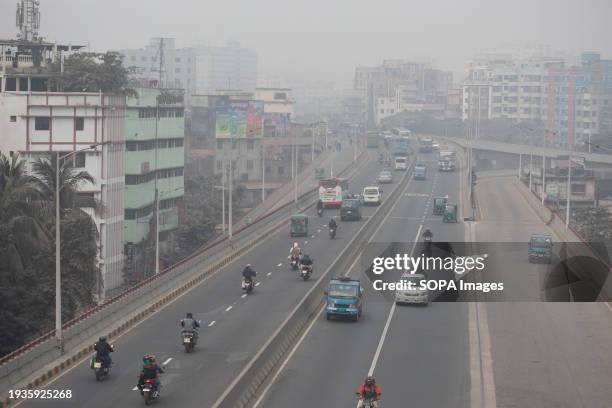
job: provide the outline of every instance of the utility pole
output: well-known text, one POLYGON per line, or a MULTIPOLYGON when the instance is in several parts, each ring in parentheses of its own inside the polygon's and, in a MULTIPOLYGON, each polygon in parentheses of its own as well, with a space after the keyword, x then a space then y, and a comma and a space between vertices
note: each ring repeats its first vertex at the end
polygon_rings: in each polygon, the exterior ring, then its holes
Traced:
POLYGON ((263 143, 263 140, 261 140, 261 151, 262 171, 262 185, 261 189, 262 199, 261 197, 262 203, 265 201, 265 151, 263 143))
POLYGON ((223 151, 222 162, 222 215, 222 233, 225 233, 226 228, 225 225, 226 216, 225 213, 226 211, 225 206, 226 208, 225 201, 225 184, 227 168, 226 165, 224 152, 223 151))

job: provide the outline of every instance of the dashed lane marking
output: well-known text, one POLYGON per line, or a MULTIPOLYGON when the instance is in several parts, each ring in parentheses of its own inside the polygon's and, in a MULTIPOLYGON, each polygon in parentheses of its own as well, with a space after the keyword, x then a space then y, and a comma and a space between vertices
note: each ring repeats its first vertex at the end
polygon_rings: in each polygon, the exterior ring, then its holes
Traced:
POLYGON ((208 325, 208 327, 211 327, 217 322, 213 320, 214 321, 211 321, 208 325))
POLYGON ((167 359, 163 364, 163 366, 166 366, 173 358, 171 358, 171 357, 167 359))
POLYGON ((268 276, 269 276, 273 273, 271 272, 269 272, 265 275, 268 276))
POLYGON ((258 286, 262 283, 260 282, 258 282, 254 285, 257 286, 258 286))
POLYGON ((225 310, 226 312, 230 311, 233 307, 234 306, 229 305, 231 306, 228 306, 225 310))

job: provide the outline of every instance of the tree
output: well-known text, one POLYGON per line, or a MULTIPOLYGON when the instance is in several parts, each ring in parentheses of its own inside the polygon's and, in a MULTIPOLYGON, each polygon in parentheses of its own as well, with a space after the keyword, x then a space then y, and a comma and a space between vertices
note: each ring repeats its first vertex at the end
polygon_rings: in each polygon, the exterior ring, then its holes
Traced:
POLYGON ((91 92, 118 93, 126 95, 135 95, 134 90, 129 87, 129 76, 134 69, 124 67, 121 55, 116 52, 108 52, 104 53, 77 53, 72 55, 64 61, 63 72, 61 71, 60 62, 52 64, 53 75, 50 80, 50 88, 57 91, 76 92, 91 92))

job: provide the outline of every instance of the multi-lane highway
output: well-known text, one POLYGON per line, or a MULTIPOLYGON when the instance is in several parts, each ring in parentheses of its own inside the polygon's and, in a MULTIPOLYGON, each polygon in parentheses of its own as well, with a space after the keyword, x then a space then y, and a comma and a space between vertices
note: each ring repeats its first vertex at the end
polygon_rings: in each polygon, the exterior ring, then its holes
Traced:
MULTIPOLYGON (((362 319, 357 323, 327 321, 323 314, 319 316, 283 369, 257 404, 261 407, 307 407, 311 406, 352 407, 356 405, 355 392, 358 386, 371 371, 382 386, 384 406, 469 406, 469 376, 467 322, 467 304, 433 303, 426 307, 397 307, 366 283, 365 306, 362 319)), ((437 173, 435 154, 420 154, 420 161, 428 165, 428 178, 424 181, 411 181, 397 204, 372 238, 372 242, 413 242, 420 239, 424 228, 430 228, 434 233, 434 241, 464 241, 463 223, 444 224, 439 216, 432 216, 433 196, 448 195, 451 202, 460 202, 459 173, 437 173)), ((348 274, 368 282, 358 262, 348 274)))
MULTIPOLYGON (((255 249, 223 269, 192 290, 139 324, 114 342, 117 351, 112 355, 114 363, 109 378, 97 383, 85 360, 47 386, 53 389, 72 389, 73 398, 69 401, 56 401, 55 406, 121 407, 142 404, 139 394, 134 388, 141 365, 141 355, 153 352, 161 363, 166 363, 166 372, 163 376, 162 399, 173 406, 210 406, 230 382, 280 324, 290 311, 316 280, 317 273, 325 270, 359 228, 362 222, 340 222, 336 240, 329 240, 326 226, 330 216, 338 216, 338 210, 327 210, 321 219, 310 209, 310 232, 308 237, 297 239, 289 237, 289 226, 261 243, 255 249), (200 331, 200 342, 194 353, 186 355, 180 343, 179 321, 188 311, 194 313, 195 317, 202 320, 203 327, 200 331), (296 241, 314 260, 314 279, 305 283, 289 267, 287 258, 292 241, 296 241), (258 272, 258 285, 252 295, 244 296, 240 289, 241 271, 247 262, 258 272)), ((351 192, 359 193, 366 185, 375 185, 380 166, 375 159, 378 155, 376 151, 369 151, 367 160, 348 186, 351 192)), ((397 184, 399 177, 396 173, 395 183, 385 188, 385 197, 397 184)), ((365 218, 374 211, 375 207, 365 207, 363 213, 365 218)), ((44 404, 29 400, 24 406, 44 404)), ((44 406, 55 404, 46 400, 44 406)))
MULTIPOLYGON (((300 338, 281 367, 261 390, 256 407, 356 406, 355 391, 367 374, 373 374, 383 389, 383 406, 464 407, 609 407, 612 396, 608 375, 612 367, 612 309, 605 303, 575 304, 530 302, 432 303, 425 307, 398 306, 371 287, 358 258, 349 270, 333 272, 360 278, 366 285, 363 317, 359 322, 327 321, 321 312, 300 338)), ((338 211, 330 210, 320 219, 310 211, 310 235, 302 239, 290 239, 284 229, 257 247, 113 342, 117 349, 110 377, 98 384, 85 361, 47 386, 53 389, 72 389, 72 401, 58 401, 55 406, 136 406, 143 403, 134 387, 144 353, 153 352, 168 368, 163 377, 162 403, 174 406, 211 406, 315 281, 303 282, 288 268, 287 256, 291 242, 295 240, 315 259, 315 274, 326 269, 360 226, 361 222, 340 222, 337 240, 328 240, 326 222, 338 211), (202 320, 201 341, 194 354, 185 354, 180 343, 178 321, 189 310, 202 320), (259 283, 253 295, 245 296, 240 291, 240 270, 249 261, 259 273, 259 283)), ((434 154, 419 154, 419 160, 428 166, 428 180, 411 180, 371 238, 371 242, 412 242, 420 240, 424 227, 434 231, 434 241, 453 242, 463 241, 525 243, 532 233, 552 233, 520 195, 513 177, 489 177, 481 173, 477 190, 480 220, 473 223, 446 224, 432 214, 433 197, 448 195, 451 202, 463 203, 460 178, 464 172, 437 173, 434 154)), ((503 280, 530 297, 540 292, 547 266, 529 264, 525 258, 513 256, 508 263, 503 247, 494 245, 486 272, 488 281, 503 280)), ((353 193, 374 182, 380 168, 376 160, 379 151, 369 150, 368 160, 350 183, 353 193)), ((385 188, 385 197, 396 186, 401 172, 394 172, 395 183, 385 188)), ((376 209, 364 208, 365 218, 376 209)), ((42 404, 30 401, 25 406, 42 404)))

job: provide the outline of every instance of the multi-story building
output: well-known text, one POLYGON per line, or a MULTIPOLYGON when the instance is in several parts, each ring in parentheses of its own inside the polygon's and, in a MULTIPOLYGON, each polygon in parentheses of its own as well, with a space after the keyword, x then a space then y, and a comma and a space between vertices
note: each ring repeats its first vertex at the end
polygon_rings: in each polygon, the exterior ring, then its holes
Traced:
POLYGON ((137 88, 135 96, 127 98, 125 125, 126 138, 125 145, 125 192, 124 197, 125 213, 125 228, 124 237, 126 257, 126 272, 129 283, 134 282, 154 273, 155 268, 155 242, 156 198, 159 206, 159 234, 160 248, 164 248, 170 232, 178 227, 184 192, 184 101, 183 90, 151 88, 137 88))
POLYGON ((391 98, 395 99, 394 113, 405 112, 428 112, 434 116, 443 117, 449 88, 452 86, 452 73, 434 69, 430 63, 414 62, 399 60, 385 60, 381 66, 375 67, 357 67, 355 74, 354 89, 364 92, 366 100, 366 108, 368 119, 368 123, 371 127, 375 123, 379 124, 383 118, 390 116, 388 107, 390 100, 381 98, 391 98), (384 106, 379 106, 379 103, 384 103, 384 106))
POLYGON ((146 47, 139 49, 124 49, 117 51, 124 56, 123 62, 125 66, 135 68, 137 77, 156 84, 161 88, 173 88, 184 89, 187 96, 191 95, 195 90, 195 80, 196 74, 195 61, 196 61, 194 48, 176 48, 174 38, 157 37, 150 39, 150 43, 146 47))
POLYGON ((160 87, 185 89, 186 105, 190 107, 192 94, 214 94, 217 90, 238 89, 253 92, 257 82, 257 54, 253 51, 240 46, 238 42, 231 42, 225 47, 204 46, 181 48, 176 48, 174 38, 152 38, 149 45, 141 49, 124 49, 119 51, 124 57, 124 65, 137 67, 136 77, 150 82, 157 83, 161 77, 160 87))
POLYGON ((93 206, 83 208, 92 218, 98 231, 98 252, 97 261, 100 272, 97 293, 99 299, 103 299, 106 292, 123 285, 123 242, 124 132, 125 98, 101 93, 71 92, 48 92, 49 72, 46 65, 48 61, 57 61, 60 57, 60 50, 69 51, 70 47, 40 42, 36 44, 37 52, 31 54, 33 44, 10 40, 1 42, 0 67, 0 150, 8 154, 19 154, 28 161, 28 169, 36 158, 58 154, 63 155, 79 150, 88 149, 74 155, 72 161, 74 167, 86 171, 94 177, 95 183, 85 183, 79 186, 78 195, 85 199, 79 201, 85 203, 90 202, 93 206), (101 207, 93 209, 94 202, 99 202, 101 207))
POLYGON ((195 89, 197 94, 209 94, 214 93, 218 90, 231 89, 253 92, 257 85, 258 61, 257 54, 253 51, 243 47, 236 41, 230 41, 225 47, 205 46, 196 47, 196 66, 195 89))
POLYGON ((582 53, 580 66, 567 66, 564 58, 535 57, 524 60, 517 60, 508 55, 500 55, 471 62, 468 66, 468 76, 463 84, 463 119, 509 119, 517 121, 532 121, 541 122, 547 136, 547 144, 562 147, 583 145, 599 133, 600 125, 599 119, 605 110, 605 101, 612 88, 612 60, 601 60, 598 53, 582 53))

